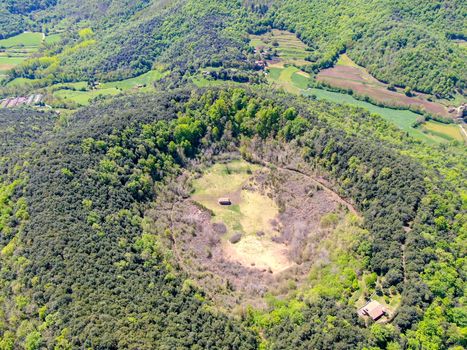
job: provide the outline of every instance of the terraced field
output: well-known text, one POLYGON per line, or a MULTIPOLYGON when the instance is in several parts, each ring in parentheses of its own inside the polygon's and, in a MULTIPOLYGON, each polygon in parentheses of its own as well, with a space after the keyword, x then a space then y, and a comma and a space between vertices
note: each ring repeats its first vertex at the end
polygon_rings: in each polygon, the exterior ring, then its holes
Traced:
MULTIPOLYGON (((267 60, 267 79, 270 84, 291 93, 313 95, 317 98, 339 103, 344 103, 363 108, 380 115, 385 119, 393 123, 416 139, 432 144, 466 140, 465 139, 459 126, 454 124, 447 124, 431 121, 426 122, 420 127, 413 127, 420 115, 409 110, 377 106, 371 103, 359 100, 348 94, 328 91, 316 88, 309 89, 309 84, 313 81, 313 77, 299 68, 301 63, 307 63, 304 59, 307 55, 306 46, 292 33, 284 31, 274 30, 272 32, 257 36, 251 36, 251 45, 256 48, 257 53, 273 53, 273 57, 267 60)), ((351 60, 347 55, 343 54, 339 58, 335 67, 321 71, 316 77, 317 81, 327 83, 332 86, 353 90, 357 95, 368 96, 385 105, 399 107, 414 107, 434 115, 450 117, 447 106, 427 100, 428 95, 418 94, 414 97, 408 97, 400 91, 389 91, 386 84, 381 83, 373 77, 364 69, 351 60)), ((444 101, 446 105, 454 101, 444 101)))
POLYGON ((260 50, 266 49, 276 53, 275 57, 268 62, 270 66, 274 66, 274 64, 285 65, 290 64, 300 66, 311 64, 304 59, 310 54, 307 51, 307 46, 293 33, 281 30, 273 29, 272 31, 262 35, 251 35, 250 38, 251 41, 250 45, 260 50))

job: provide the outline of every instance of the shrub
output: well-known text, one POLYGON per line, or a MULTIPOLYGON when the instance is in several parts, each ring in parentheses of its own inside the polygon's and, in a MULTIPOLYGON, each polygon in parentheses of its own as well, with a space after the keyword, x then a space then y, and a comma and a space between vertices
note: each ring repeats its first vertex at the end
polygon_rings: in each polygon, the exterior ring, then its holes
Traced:
POLYGON ((236 243, 240 242, 240 241, 242 237, 242 233, 235 233, 229 240, 232 244, 236 244, 236 243))

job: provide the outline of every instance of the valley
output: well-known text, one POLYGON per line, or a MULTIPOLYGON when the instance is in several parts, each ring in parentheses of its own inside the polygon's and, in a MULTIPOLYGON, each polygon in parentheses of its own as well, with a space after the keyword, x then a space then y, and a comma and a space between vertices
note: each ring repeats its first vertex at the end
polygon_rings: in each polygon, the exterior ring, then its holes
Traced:
POLYGON ((251 44, 267 64, 266 72, 268 81, 273 85, 282 88, 289 93, 310 95, 337 103, 345 103, 364 108, 383 117, 396 125, 417 139, 430 143, 442 143, 454 141, 467 142, 467 139, 462 131, 462 127, 454 125, 460 122, 465 124, 460 117, 458 109, 445 101, 433 102, 429 101, 433 96, 413 92, 414 97, 405 96, 403 89, 397 88, 388 89, 388 85, 382 83, 369 74, 366 70, 355 63, 345 54, 341 54, 334 67, 321 70, 314 78, 312 74, 305 72, 312 62, 304 60, 309 54, 306 50, 306 46, 292 33, 284 31, 272 30, 271 32, 260 36, 251 36, 251 44), (427 120, 419 115, 424 113, 433 118, 441 118, 442 122, 427 120), (331 91, 336 88, 342 91, 331 91))

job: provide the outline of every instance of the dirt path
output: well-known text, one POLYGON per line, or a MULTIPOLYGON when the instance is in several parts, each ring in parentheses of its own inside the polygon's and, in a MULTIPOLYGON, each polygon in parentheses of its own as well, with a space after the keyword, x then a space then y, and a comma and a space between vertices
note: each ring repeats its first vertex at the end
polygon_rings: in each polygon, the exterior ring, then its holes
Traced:
POLYGON ((359 214, 350 202, 340 196, 324 183, 297 169, 288 167, 283 168, 279 167, 278 168, 283 170, 301 174, 316 184, 320 185, 323 189, 325 191, 330 195, 334 198, 333 199, 341 204, 345 205, 349 210, 349 211, 358 216, 359 216, 359 214))
POLYGON ((467 133, 465 129, 462 124, 459 124, 459 126, 463 135, 464 135, 466 139, 467 141, 467 133))

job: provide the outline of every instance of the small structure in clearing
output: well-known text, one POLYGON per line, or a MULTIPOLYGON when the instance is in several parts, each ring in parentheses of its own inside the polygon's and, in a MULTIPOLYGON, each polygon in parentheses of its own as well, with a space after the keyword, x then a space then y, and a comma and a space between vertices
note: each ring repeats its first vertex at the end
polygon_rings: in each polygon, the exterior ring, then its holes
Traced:
POLYGON ((368 303, 359 310, 359 315, 363 316, 367 316, 371 317, 375 322, 383 316, 386 315, 387 311, 384 306, 377 301, 375 300, 370 300, 368 303))
POLYGON ((231 198, 225 197, 221 197, 223 198, 219 198, 218 201, 219 204, 224 206, 228 206, 232 204, 231 200, 229 199, 231 198))

